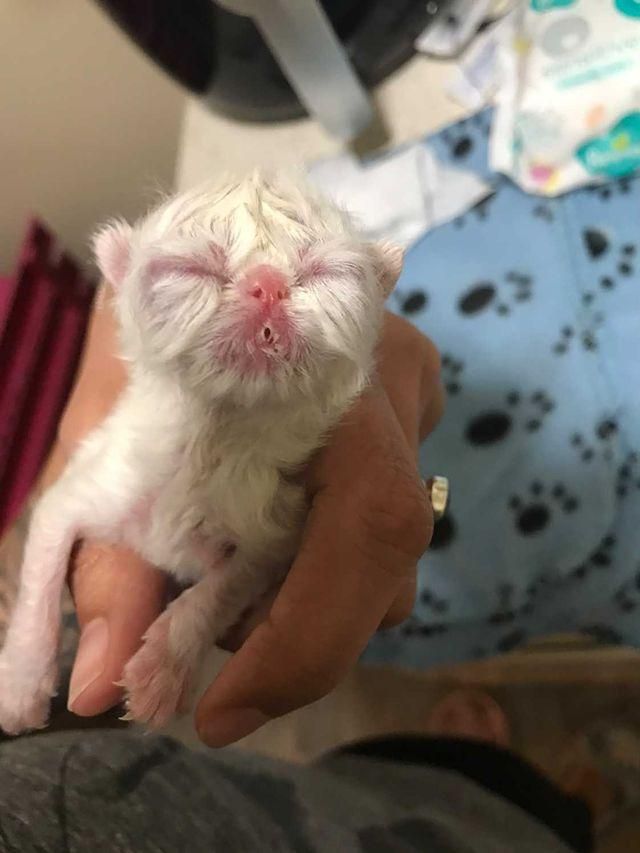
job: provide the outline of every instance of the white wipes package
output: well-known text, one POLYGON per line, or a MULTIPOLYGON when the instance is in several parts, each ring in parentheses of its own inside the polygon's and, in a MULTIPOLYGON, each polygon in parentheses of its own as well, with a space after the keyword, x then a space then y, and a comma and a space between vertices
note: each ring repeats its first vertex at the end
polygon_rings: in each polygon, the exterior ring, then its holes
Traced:
POLYGON ((498 53, 500 81, 496 98, 497 106, 491 136, 491 163, 493 168, 508 175, 528 192, 552 196, 591 182, 625 176, 640 167, 640 0, 523 0, 510 17, 510 26, 504 31, 498 53))

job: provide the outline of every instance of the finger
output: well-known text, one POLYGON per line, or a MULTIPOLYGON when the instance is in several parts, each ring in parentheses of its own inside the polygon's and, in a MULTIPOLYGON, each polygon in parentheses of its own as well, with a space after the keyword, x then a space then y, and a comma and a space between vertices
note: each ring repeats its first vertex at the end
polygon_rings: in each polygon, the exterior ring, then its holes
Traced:
POLYGON ((218 644, 223 650, 231 652, 236 652, 242 645, 260 623, 267 619, 276 597, 277 591, 273 590, 263 597, 258 604, 242 617, 238 623, 230 629, 218 644))
POLYGON ((70 585, 81 629, 80 640, 69 687, 69 710, 81 716, 91 716, 102 712, 121 701, 121 689, 115 684, 121 680, 124 666, 139 647, 144 634, 166 603, 167 585, 166 578, 130 550, 94 543, 81 543, 72 560, 70 576, 70 585))
MULTIPOLYGON (((415 601, 417 582, 417 566, 414 575, 401 590, 396 597, 380 626, 382 629, 394 627, 405 621, 412 613, 415 601)), ((441 419, 444 409, 445 397, 443 387, 439 382, 436 387, 432 398, 422 416, 418 431, 420 443, 432 432, 441 419)))
POLYGON ((378 374, 410 446, 415 450, 428 433, 428 429, 436 425, 442 413, 444 398, 440 377, 440 357, 433 343, 402 318, 389 313, 385 317, 379 357, 378 374))
MULTIPOLYGON (((406 321, 389 313, 385 319, 381 365, 379 371, 381 381, 390 399, 408 442, 414 449, 432 432, 442 417, 445 398, 440 376, 440 358, 435 346, 406 321)), ((404 622, 412 612, 415 601, 417 578, 417 569, 399 592, 381 623, 380 628, 390 628, 404 622)))
POLYGON ((360 400, 324 453, 314 473, 314 496, 301 548, 269 615, 228 663, 200 701, 195 718, 201 738, 210 745, 221 746, 248 734, 268 719, 315 700, 330 691, 357 659, 382 621, 400 589, 414 573, 416 561, 428 543, 432 521, 425 491, 415 471, 415 464, 386 395, 375 390, 360 400))
POLYGON ((417 567, 413 572, 412 577, 403 586, 399 591, 382 621, 379 627, 382 629, 392 628, 406 621, 413 611, 415 602, 417 583, 417 567))
MULTIPOLYGON (((412 613, 415 601, 417 582, 417 566, 415 573, 398 594, 384 618, 380 626, 382 629, 394 627, 405 621, 412 613)), ((431 433, 442 417, 445 399, 443 387, 439 384, 436 388, 432 399, 422 417, 419 428, 419 441, 421 442, 431 433)))
POLYGON ((443 416, 445 405, 445 393, 442 385, 439 381, 433 389, 432 396, 423 412, 420 422, 418 431, 420 444, 431 434, 438 424, 443 416))
MULTIPOLYGON (((276 596, 275 590, 262 600, 258 606, 254 608, 235 626, 231 629, 219 644, 225 651, 236 652, 261 622, 267 619, 276 596)), ((415 602, 417 583, 417 566, 412 575, 401 588, 382 621, 379 627, 383 629, 394 627, 404 622, 411 615, 415 602)))

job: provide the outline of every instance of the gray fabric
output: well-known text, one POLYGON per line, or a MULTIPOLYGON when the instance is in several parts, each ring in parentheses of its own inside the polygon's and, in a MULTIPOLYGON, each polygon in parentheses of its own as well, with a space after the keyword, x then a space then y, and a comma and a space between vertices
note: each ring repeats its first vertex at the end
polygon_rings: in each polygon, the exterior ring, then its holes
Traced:
POLYGON ((568 853, 568 848, 522 811, 494 797, 455 773, 346 757, 329 760, 319 767, 293 767, 231 750, 214 753, 193 753, 172 740, 129 732, 97 731, 50 734, 15 740, 0 745, 0 853, 174 853, 178 851, 220 853, 285 853, 409 853, 416 850, 440 853, 568 853))

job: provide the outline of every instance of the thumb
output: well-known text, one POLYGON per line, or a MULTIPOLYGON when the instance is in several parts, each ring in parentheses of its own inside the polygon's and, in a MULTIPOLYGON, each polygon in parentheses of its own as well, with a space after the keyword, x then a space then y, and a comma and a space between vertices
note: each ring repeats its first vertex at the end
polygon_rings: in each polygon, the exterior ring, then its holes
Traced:
POLYGON ((166 577, 128 549, 87 542, 80 544, 73 558, 69 580, 81 629, 80 640, 69 688, 69 710, 81 716, 91 716, 105 711, 120 702, 122 690, 116 685, 121 679, 124 666, 138 648, 145 632, 165 606, 167 591, 166 577))

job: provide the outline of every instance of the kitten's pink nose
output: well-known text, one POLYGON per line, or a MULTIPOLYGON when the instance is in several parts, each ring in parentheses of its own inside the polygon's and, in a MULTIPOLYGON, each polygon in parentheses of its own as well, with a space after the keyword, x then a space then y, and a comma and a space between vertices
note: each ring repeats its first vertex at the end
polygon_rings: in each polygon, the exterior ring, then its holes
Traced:
POLYGON ((274 267, 267 264, 261 264, 248 270, 245 276, 245 284, 248 295, 259 300, 264 304, 271 305, 288 297, 288 288, 285 275, 274 267))

